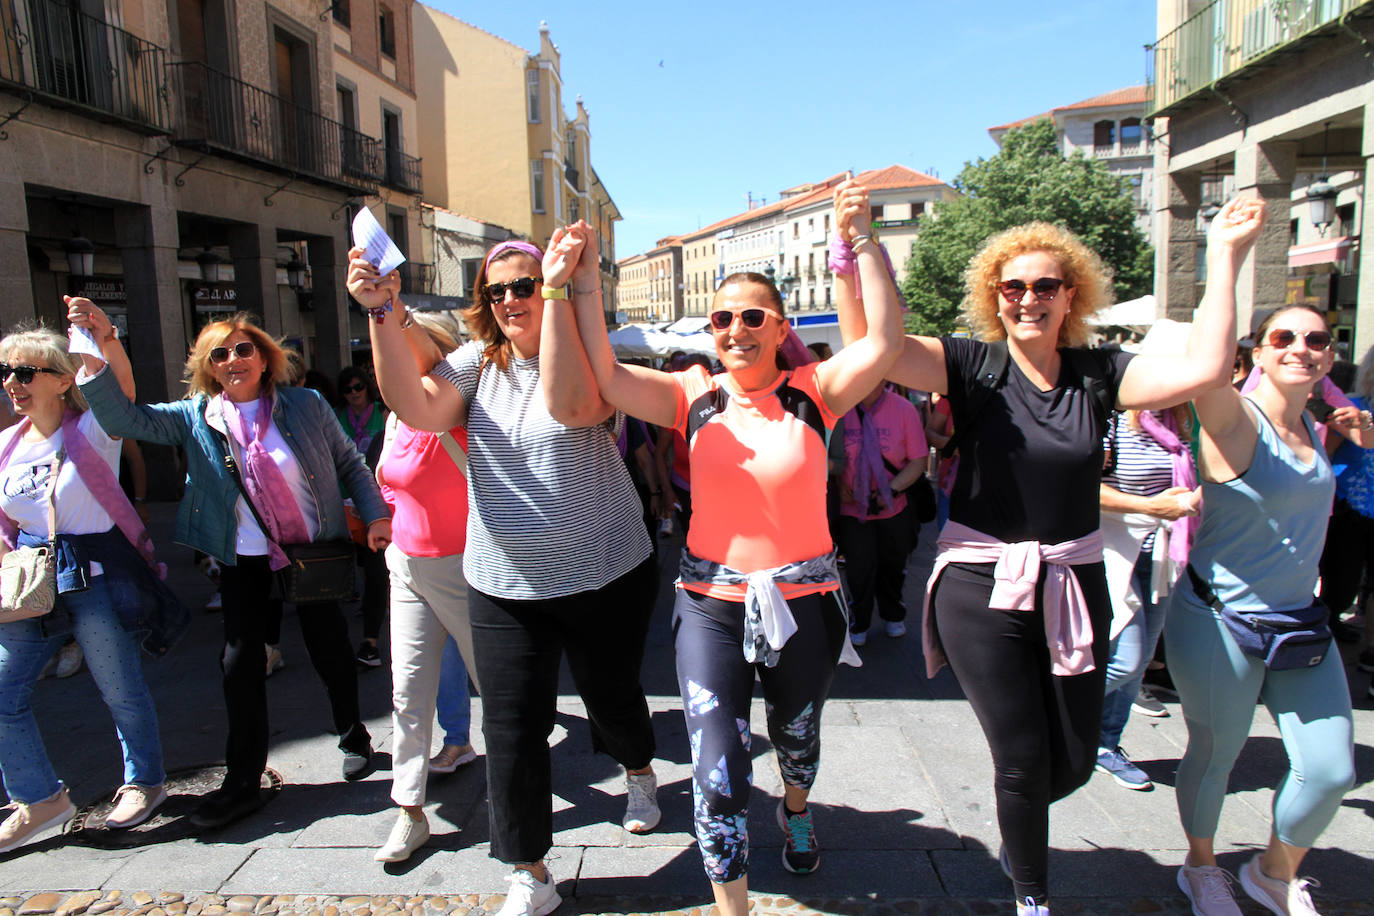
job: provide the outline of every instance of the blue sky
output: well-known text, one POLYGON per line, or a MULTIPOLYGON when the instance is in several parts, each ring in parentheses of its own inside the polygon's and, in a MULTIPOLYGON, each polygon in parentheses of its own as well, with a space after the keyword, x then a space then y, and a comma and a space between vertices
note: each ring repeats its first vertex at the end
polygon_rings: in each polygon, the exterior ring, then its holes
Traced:
POLYGON ((539 22, 545 19, 561 52, 565 109, 581 94, 592 122, 592 163, 625 217, 617 229, 617 258, 644 251, 665 235, 690 231, 745 209, 747 192, 774 200, 780 189, 851 168, 857 171, 900 163, 951 181, 966 161, 996 152, 986 128, 1145 80, 1145 44, 1156 40, 1154 0, 1061 0, 1051 5, 1018 0, 795 2, 626 3, 618 1, 581 4, 516 0, 479 4, 433 0, 430 4, 529 50, 537 49, 539 22))

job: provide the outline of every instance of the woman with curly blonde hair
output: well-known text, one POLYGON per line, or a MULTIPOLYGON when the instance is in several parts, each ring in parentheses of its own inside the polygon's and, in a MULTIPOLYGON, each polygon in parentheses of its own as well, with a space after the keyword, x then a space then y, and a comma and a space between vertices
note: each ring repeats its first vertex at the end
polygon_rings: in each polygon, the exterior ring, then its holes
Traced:
MULTIPOLYGON (((905 386, 949 396, 961 458, 926 602, 924 630, 928 677, 948 661, 979 718, 993 757, 998 815, 1003 841, 1002 865, 1013 881, 1018 914, 1047 915, 1048 806, 1087 781, 1095 764, 1112 613, 1104 572, 1098 505, 1107 397, 1117 409, 1159 409, 1229 382, 1235 346, 1235 281, 1240 265, 1263 224, 1263 204, 1257 199, 1230 202, 1213 222, 1208 246, 1209 282, 1183 356, 1132 356, 1118 351, 1086 349, 1088 315, 1110 302, 1110 278, 1097 257, 1069 232, 1039 222, 1010 229, 985 242, 966 274, 965 316, 983 339, 910 337, 888 378, 905 386), (993 346, 1006 347, 1000 374, 984 361, 993 346)), ((841 276, 840 318, 846 341, 860 338, 865 328, 848 279, 841 276)))

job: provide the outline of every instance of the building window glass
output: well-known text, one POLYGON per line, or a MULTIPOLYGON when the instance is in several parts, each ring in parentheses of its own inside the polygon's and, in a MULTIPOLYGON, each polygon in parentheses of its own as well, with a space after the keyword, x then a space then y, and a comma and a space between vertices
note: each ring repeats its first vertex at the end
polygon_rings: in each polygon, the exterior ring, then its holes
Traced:
POLYGON ((379 5, 379 36, 381 51, 383 55, 394 60, 396 55, 396 33, 394 13, 384 5, 379 5))
POLYGON ((528 69, 527 74, 527 94, 528 118, 530 123, 537 123, 541 122, 540 75, 538 69, 528 69))
POLYGON ((1143 135, 1141 122, 1139 118, 1126 118, 1120 123, 1120 139, 1123 147, 1137 147, 1141 144, 1143 135))
POLYGON ((1115 142, 1115 123, 1110 120, 1104 120, 1094 123, 1094 148, 1109 148, 1113 146, 1115 142))
POLYGON ((544 164, 542 160, 532 160, 531 165, 532 191, 532 208, 535 213, 545 213, 544 185, 544 164))
POLYGON ((350 9, 349 0, 334 0, 331 7, 332 16, 335 21, 346 28, 350 28, 350 9))

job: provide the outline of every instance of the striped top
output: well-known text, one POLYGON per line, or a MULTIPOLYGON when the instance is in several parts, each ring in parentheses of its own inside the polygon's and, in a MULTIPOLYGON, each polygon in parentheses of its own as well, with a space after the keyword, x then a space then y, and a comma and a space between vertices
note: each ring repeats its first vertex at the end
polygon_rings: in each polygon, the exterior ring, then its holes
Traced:
POLYGON ((577 428, 564 426, 550 416, 540 384, 539 358, 512 358, 505 372, 490 364, 480 371, 482 343, 474 341, 463 345, 435 367, 431 374, 454 385, 468 404, 469 512, 464 574, 470 586, 493 597, 521 600, 549 599, 598 589, 635 568, 650 555, 651 545, 642 520, 642 505, 618 452, 611 423, 577 428))
MULTIPOLYGON (((1112 471, 1103 475, 1102 483, 1129 495, 1146 497, 1157 495, 1173 485, 1171 454, 1146 432, 1134 429, 1123 414, 1119 412, 1113 415, 1117 436, 1116 446, 1116 464, 1112 471)), ((1152 549, 1155 535, 1153 530, 1142 544, 1142 550, 1152 549)), ((1104 439, 1104 448, 1110 448, 1110 435, 1104 439)))

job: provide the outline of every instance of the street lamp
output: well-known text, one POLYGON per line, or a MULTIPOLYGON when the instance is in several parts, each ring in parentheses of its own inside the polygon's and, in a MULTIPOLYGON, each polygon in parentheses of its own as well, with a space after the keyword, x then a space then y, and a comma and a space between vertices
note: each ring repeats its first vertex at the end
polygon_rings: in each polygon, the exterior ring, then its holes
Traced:
POLYGON ((298 291, 304 289, 308 269, 308 265, 300 259, 298 253, 293 250, 291 259, 285 265, 289 286, 298 291))
POLYGON ((1327 159, 1329 131, 1329 121, 1324 126, 1322 175, 1319 179, 1308 186, 1305 195, 1309 209, 1309 217, 1324 238, 1327 229, 1334 220, 1337 192, 1330 183, 1327 171, 1327 159))
POLYGON ((778 290, 781 298, 786 303, 791 286, 796 282, 796 278, 792 275, 785 275, 780 278, 778 277, 776 268, 770 263, 764 269, 764 274, 775 286, 778 290))
POLYGON ((214 284, 220 282, 220 267, 223 259, 212 251, 207 244, 195 259, 200 271, 202 281, 207 284, 214 284))
POLYGON ((66 241, 63 245, 71 275, 75 277, 89 277, 94 275, 94 260, 95 246, 91 241, 75 231, 73 237, 66 241))

